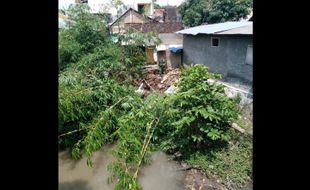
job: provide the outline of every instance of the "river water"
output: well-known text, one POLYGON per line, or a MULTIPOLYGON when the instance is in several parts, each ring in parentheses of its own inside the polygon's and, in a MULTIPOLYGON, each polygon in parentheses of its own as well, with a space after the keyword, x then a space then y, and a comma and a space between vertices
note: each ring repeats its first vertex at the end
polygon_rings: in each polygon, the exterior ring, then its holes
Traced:
MULTIPOLYGON (((94 168, 89 168, 86 164, 86 158, 84 157, 77 161, 70 158, 68 152, 66 151, 59 152, 59 190, 113 190, 113 185, 107 183, 107 179, 110 174, 107 170, 107 165, 115 160, 114 159, 110 152, 113 147, 111 145, 105 146, 100 150, 94 153, 92 159, 94 163, 94 168)), ((160 151, 153 153, 151 159, 152 161, 150 165, 142 167, 139 173, 139 179, 138 179, 144 190, 185 190, 183 182, 185 177, 185 172, 178 170, 181 167, 174 161, 170 160, 166 154, 160 151)))

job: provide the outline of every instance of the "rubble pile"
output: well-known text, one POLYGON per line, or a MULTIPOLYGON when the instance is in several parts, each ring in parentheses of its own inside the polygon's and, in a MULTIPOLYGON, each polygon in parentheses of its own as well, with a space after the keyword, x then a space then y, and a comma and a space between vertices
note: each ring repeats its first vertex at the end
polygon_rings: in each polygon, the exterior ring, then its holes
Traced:
POLYGON ((178 80, 181 74, 181 70, 179 69, 174 69, 163 75, 159 75, 159 69, 158 69, 153 66, 154 67, 146 67, 144 70, 142 78, 138 80, 134 81, 134 85, 140 88, 137 91, 145 96, 149 95, 151 91, 158 91, 161 93, 163 93, 178 80))
POLYGON ((176 82, 179 78, 181 74, 181 70, 179 69, 176 69, 172 70, 165 75, 160 83, 161 84, 163 84, 168 88, 176 82))

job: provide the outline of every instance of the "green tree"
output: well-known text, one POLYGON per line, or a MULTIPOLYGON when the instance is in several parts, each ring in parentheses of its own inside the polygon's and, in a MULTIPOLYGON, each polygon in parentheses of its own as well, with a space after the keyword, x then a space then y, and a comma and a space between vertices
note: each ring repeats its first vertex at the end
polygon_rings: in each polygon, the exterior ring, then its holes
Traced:
POLYGON ((210 24, 223 22, 230 21, 237 21, 241 19, 246 17, 249 13, 253 5, 251 0, 187 0, 181 4, 178 9, 182 17, 183 23, 187 26, 191 26, 189 27, 200 25, 203 23, 207 23, 210 24))
POLYGON ((61 70, 67 67, 70 63, 74 63, 78 61, 80 57, 84 55, 93 51, 96 46, 105 42, 107 38, 107 26, 100 17, 89 12, 90 9, 88 5, 82 4, 75 5, 71 5, 66 12, 68 19, 67 24, 70 28, 63 30, 59 30, 59 66, 61 70))

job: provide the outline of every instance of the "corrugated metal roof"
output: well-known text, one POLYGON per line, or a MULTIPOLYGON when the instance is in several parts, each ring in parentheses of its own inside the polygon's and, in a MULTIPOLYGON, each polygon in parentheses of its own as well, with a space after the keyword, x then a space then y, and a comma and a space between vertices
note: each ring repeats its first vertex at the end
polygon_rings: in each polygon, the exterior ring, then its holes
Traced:
MULTIPOLYGON (((176 32, 176 33, 185 34, 195 35, 200 34, 221 34, 221 32, 222 32, 238 28, 248 26, 252 27, 252 22, 248 22, 242 21, 244 22, 229 22, 214 24, 203 25, 195 27, 190 28, 176 32)), ((249 31, 247 28, 246 32, 247 35, 249 31)), ((243 34, 244 33, 240 33, 243 30, 240 30, 239 33, 239 34, 243 34)))
POLYGON ((253 29, 252 25, 250 25, 246 26, 240 27, 225 31, 217 33, 218 34, 250 34, 248 35, 253 34, 253 29))

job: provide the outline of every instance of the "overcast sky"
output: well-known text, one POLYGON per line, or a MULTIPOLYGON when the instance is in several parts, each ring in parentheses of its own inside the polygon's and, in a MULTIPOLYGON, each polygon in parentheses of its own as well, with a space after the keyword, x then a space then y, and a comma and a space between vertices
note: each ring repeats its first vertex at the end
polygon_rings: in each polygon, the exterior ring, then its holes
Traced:
MULTIPOLYGON (((170 5, 174 6, 175 5, 177 6, 181 4, 184 0, 157 0, 157 2, 156 3, 162 6, 166 5, 170 5)), ((59 4, 59 8, 63 8, 64 7, 66 8, 70 5, 68 4, 74 3, 74 0, 58 0, 59 4)), ((108 2, 108 0, 92 0, 89 2, 95 3, 108 2)), ((126 2, 126 0, 123 0, 123 2, 126 2)), ((132 0, 128 0, 130 1, 132 0)))
POLYGON ((156 3, 162 6, 163 5, 169 5, 167 4, 172 5, 174 6, 175 4, 177 6, 181 4, 184 0, 157 0, 157 2, 156 3))

